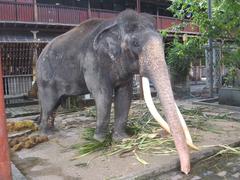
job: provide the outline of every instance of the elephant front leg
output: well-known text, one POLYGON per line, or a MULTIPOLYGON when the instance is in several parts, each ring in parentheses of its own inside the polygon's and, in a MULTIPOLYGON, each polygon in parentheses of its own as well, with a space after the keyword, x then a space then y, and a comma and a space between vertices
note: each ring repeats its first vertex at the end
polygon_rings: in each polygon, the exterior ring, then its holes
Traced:
POLYGON ((132 81, 130 81, 124 86, 118 87, 120 88, 115 89, 115 96, 114 100, 115 108, 115 116, 114 129, 113 138, 115 141, 119 141, 123 139, 128 137, 127 133, 126 132, 126 127, 128 116, 129 111, 131 103, 132 95, 132 81))
POLYGON ((111 108, 112 96, 112 90, 108 89, 110 90, 99 90, 98 93, 94 94, 93 95, 95 99, 97 115, 97 121, 96 130, 94 135, 94 139, 99 140, 97 141, 103 142, 106 138, 106 137, 109 132, 109 125, 111 108))

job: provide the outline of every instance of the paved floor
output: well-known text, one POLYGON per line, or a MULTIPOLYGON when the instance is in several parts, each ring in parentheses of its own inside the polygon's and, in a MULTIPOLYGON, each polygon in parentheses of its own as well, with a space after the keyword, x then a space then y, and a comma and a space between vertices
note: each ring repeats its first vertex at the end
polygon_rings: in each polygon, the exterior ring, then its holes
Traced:
POLYGON ((239 180, 240 178, 240 156, 233 156, 231 157, 227 156, 223 156, 221 157, 215 158, 203 161, 201 161, 194 165, 191 173, 192 174, 187 176, 182 174, 178 172, 170 172, 166 174, 159 176, 154 179, 159 180, 201 180, 199 179, 206 180, 239 180))
MULTIPOLYGON (((167 173, 157 177, 150 179, 163 180, 196 180, 200 179, 213 180, 222 180, 220 179, 235 180, 240 179, 240 156, 236 156, 232 157, 224 157, 211 159, 207 161, 201 161, 195 164, 192 169, 191 175, 186 176, 177 171, 167 173)), ((38 106, 24 106, 26 107, 18 108, 8 108, 7 111, 9 113, 14 117, 19 116, 17 115, 22 114, 22 112, 25 112, 25 115, 38 114, 38 110, 39 110, 38 106)), ((13 180, 25 180, 25 179, 19 172, 13 164, 13 180)), ((200 84, 198 85, 192 85, 192 91, 196 92, 197 91, 201 90, 204 86, 205 85, 200 84)), ((240 140, 240 136, 239 134, 239 138, 240 140)))
MULTIPOLYGON (((177 156, 171 155, 154 156, 145 154, 140 154, 141 158, 150 163, 146 166, 144 166, 136 160, 136 156, 130 156, 122 157, 118 156, 102 157, 96 158, 98 154, 89 155, 73 161, 70 160, 76 156, 76 151, 68 148, 81 141, 81 134, 84 127, 95 127, 95 117, 85 117, 83 112, 79 112, 64 114, 58 114, 56 121, 61 130, 52 137, 50 141, 39 145, 31 149, 27 149, 16 153, 18 158, 13 159, 14 163, 27 175, 28 179, 54 179, 58 180, 79 179, 93 179, 95 180, 114 177, 131 177, 136 176, 140 177, 147 173, 160 173, 164 168, 167 169, 176 167, 178 160, 177 156), (87 163, 90 162, 88 166, 79 166, 87 163)), ((213 123, 217 129, 225 131, 220 134, 212 133, 214 132, 198 131, 192 128, 192 132, 200 137, 199 145, 227 144, 233 140, 239 140, 239 135, 240 123, 233 121, 230 123, 226 121, 214 119, 213 123)), ((175 172, 165 175, 166 179, 171 179, 196 178, 203 177, 203 174, 207 172, 203 167, 202 172, 192 171, 191 176, 185 177, 175 172)), ((222 117, 224 115, 229 114, 229 110, 213 107, 209 107, 203 109, 206 116, 216 113, 222 117)), ((196 106, 187 101, 186 101, 180 103, 185 107, 191 108, 196 106)), ((211 170, 218 178, 217 172, 211 170)), ((158 179, 163 179, 165 176, 159 176, 158 179)), ((202 155, 207 155, 202 151, 201 151, 202 155)), ((194 166, 193 170, 198 168, 194 166)), ((233 172, 229 172, 233 176, 233 172)))

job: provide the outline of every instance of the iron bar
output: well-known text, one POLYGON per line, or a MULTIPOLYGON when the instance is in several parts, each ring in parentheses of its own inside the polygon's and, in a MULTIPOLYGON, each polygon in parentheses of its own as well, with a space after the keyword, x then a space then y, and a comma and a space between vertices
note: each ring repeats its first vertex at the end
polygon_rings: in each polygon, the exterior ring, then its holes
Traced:
MULTIPOLYGON (((212 40, 210 37, 208 40, 208 44, 209 52, 208 50, 209 56, 208 55, 209 67, 209 71, 208 69, 209 75, 208 74, 209 79, 209 83, 208 81, 209 87, 209 97, 213 97, 213 45, 212 40)), ((211 19, 212 19, 212 13, 211 0, 208 0, 208 18, 211 19)))

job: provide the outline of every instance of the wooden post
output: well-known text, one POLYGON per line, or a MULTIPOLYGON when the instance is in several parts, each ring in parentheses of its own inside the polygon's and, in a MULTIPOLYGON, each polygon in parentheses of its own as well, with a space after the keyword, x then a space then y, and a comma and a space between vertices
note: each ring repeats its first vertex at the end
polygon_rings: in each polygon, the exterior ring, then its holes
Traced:
POLYGON ((34 43, 32 47, 33 49, 33 63, 32 61, 33 65, 32 67, 33 69, 33 84, 35 82, 36 78, 36 64, 38 56, 37 53, 37 44, 38 46, 37 41, 37 35, 38 31, 30 31, 33 33, 34 43))
POLYGON ((2 68, 1 57, 1 46, 0 48, 0 179, 3 180, 10 180, 12 179, 11 172, 11 167, 9 155, 8 136, 6 124, 5 107, 4 101, 3 86, 2 68))
POLYGON ((141 0, 137 0, 136 5, 137 3, 137 12, 140 13, 141 11, 141 0))
POLYGON ((91 10, 91 5, 90 0, 88 0, 88 18, 91 18, 92 17, 91 10))
POLYGON ((38 20, 38 15, 37 2, 36 0, 33 0, 34 12, 34 21, 37 22, 38 20))
POLYGON ((159 27, 159 9, 157 7, 157 21, 156 24, 158 30, 159 27))

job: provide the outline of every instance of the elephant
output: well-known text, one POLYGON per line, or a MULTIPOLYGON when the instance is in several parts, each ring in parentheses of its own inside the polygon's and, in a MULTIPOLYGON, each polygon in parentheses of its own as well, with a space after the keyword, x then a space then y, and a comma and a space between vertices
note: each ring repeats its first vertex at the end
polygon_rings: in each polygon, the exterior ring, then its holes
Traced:
POLYGON ((113 95, 115 118, 113 134, 113 139, 118 140, 128 137, 125 130, 132 97, 132 84, 134 74, 139 74, 143 77, 144 97, 150 111, 156 120, 172 135, 180 158, 181 170, 187 174, 190 170, 190 156, 188 146, 195 148, 197 147, 193 145, 191 137, 185 122, 175 102, 172 90, 167 66, 165 60, 163 39, 155 27, 155 20, 151 15, 144 13, 138 13, 133 10, 126 10, 119 13, 117 17, 110 19, 91 19, 84 22, 67 32, 53 39, 43 50, 39 57, 36 66, 37 76, 38 95, 41 109, 40 120, 40 127, 44 133, 51 132, 54 126, 54 114, 61 101, 68 96, 91 93, 95 101, 97 120, 94 138, 99 141, 104 141, 109 129, 110 113, 113 95), (149 78, 154 85, 159 95, 168 124, 163 119, 158 113, 153 103, 149 88, 149 78))

